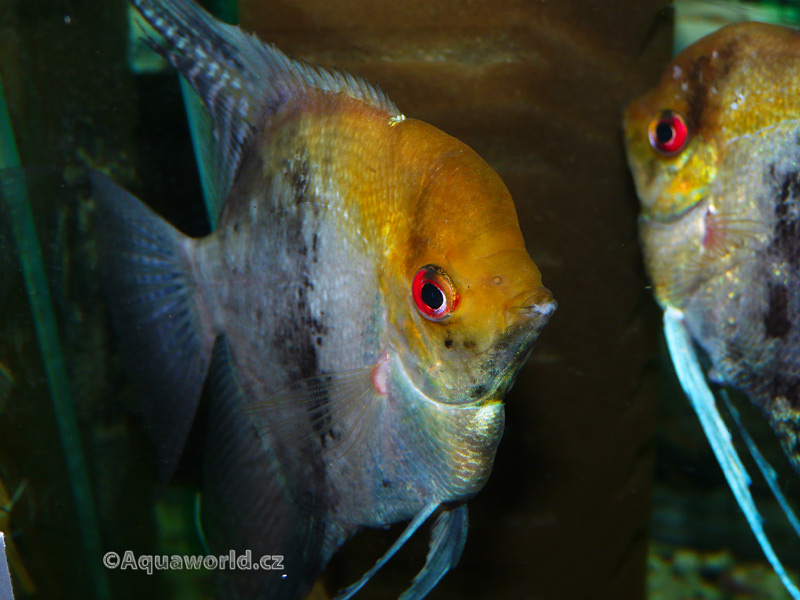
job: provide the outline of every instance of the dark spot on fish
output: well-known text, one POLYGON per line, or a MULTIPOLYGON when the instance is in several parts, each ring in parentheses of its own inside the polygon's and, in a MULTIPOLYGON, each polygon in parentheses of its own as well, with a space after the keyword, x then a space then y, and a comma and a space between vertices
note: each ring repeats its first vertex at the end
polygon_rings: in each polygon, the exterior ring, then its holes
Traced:
POLYGON ((446 339, 444 342, 444 346, 448 349, 452 348, 454 343, 455 342, 451 339, 446 339))
POLYGON ((709 85, 713 82, 718 88, 724 79, 728 76, 736 62, 736 57, 739 43, 736 39, 731 41, 720 48, 716 49, 715 54, 701 56, 693 64, 687 75, 688 90, 687 97, 688 111, 686 115, 690 131, 696 132, 702 128, 702 118, 707 106, 709 85))
POLYGON ((705 107, 707 92, 707 85, 706 83, 709 79, 709 70, 710 60, 708 56, 701 56, 694 63, 687 76, 688 80, 687 105, 688 103, 687 119, 690 131, 696 132, 701 128, 702 118, 705 107))
POLYGON ((766 314, 764 320, 767 336, 774 338, 782 338, 786 336, 791 328, 791 323, 788 318, 788 291, 785 285, 781 284, 770 284, 768 293, 769 299, 769 306, 766 314))
POLYGON ((238 221, 234 222, 234 223, 232 228, 235 233, 238 233, 240 228, 240 224, 238 221))
POLYGON ((382 482, 382 486, 383 488, 387 488, 391 486, 391 482, 389 480, 383 479, 382 482))
POLYGON ((800 246, 800 227, 797 222, 800 217, 800 207, 798 203, 800 199, 800 174, 799 170, 793 170, 782 176, 774 176, 773 181, 775 201, 774 210, 775 220, 773 236, 770 246, 770 251, 781 259, 785 259, 793 268, 800 268, 800 254, 797 250, 800 246))
POLYGON ((323 341, 322 337, 318 336, 316 338, 316 342, 317 346, 321 346, 323 342, 323 341))
POLYGON ((301 204, 306 200, 309 178, 309 170, 307 158, 304 154, 299 157, 290 159, 283 160, 283 170, 286 180, 292 191, 295 204, 301 204))
POLYGON ((744 354, 741 347, 738 343, 733 340, 726 340, 725 345, 726 350, 725 355, 728 360, 734 363, 738 363, 744 358, 744 354))
POLYGON ((470 389, 469 394, 471 398, 476 399, 482 396, 485 392, 486 388, 482 385, 477 385, 470 389))
POLYGON ((471 349, 469 350, 476 348, 477 344, 474 340, 466 340, 462 343, 465 349, 471 349))
POLYGON ((798 391, 800 391, 800 378, 781 372, 773 377, 769 393, 770 401, 773 402, 779 398, 785 398, 793 408, 797 408, 800 404, 800 397, 798 397, 798 391))
POLYGON ((780 375, 775 378, 775 387, 776 397, 779 395, 787 399, 792 405, 796 405, 800 399, 798 396, 798 390, 800 390, 800 378, 783 376, 780 375))
POLYGON ((731 71, 736 62, 735 59, 739 44, 739 40, 733 39, 717 51, 717 58, 718 64, 717 68, 723 77, 728 75, 731 71))

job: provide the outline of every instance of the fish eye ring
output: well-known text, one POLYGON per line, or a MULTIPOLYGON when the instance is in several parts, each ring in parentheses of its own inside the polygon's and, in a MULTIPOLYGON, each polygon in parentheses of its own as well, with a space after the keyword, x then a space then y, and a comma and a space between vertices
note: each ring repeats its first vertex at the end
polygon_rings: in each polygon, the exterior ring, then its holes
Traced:
POLYGON ((681 114, 675 111, 669 110, 664 110, 654 117, 651 121, 648 127, 648 135, 651 146, 661 154, 669 156, 677 154, 684 149, 688 140, 688 129, 685 120, 681 114))
POLYGON ((457 306, 459 297, 455 287, 450 279, 442 269, 434 265, 429 264, 419 268, 412 281, 412 295, 417 309, 427 319, 433 321, 442 321, 451 315, 457 306))

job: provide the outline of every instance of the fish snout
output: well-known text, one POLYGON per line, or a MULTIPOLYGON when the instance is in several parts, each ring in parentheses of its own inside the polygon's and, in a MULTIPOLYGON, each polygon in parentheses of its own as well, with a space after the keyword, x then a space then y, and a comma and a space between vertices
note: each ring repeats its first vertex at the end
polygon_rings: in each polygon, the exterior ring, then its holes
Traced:
POLYGON ((510 301, 506 309, 506 323, 509 328, 516 326, 531 326, 538 331, 547 324, 550 318, 557 308, 557 303, 554 299, 552 293, 546 287, 539 287, 533 291, 529 290, 518 295, 510 301))

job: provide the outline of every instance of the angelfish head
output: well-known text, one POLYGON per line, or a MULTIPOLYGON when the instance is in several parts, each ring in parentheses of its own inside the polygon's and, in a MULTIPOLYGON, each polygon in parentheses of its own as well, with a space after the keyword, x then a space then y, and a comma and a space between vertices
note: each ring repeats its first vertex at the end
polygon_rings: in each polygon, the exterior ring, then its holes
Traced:
POLYGON ((430 126, 408 120, 410 141, 421 139, 422 180, 413 207, 408 240, 401 246, 394 286, 394 316, 404 370, 414 388, 439 408, 441 444, 448 447, 457 476, 464 479, 464 489, 481 485, 487 476, 502 432, 503 400, 539 334, 557 307, 550 291, 542 285, 540 273, 525 248, 511 196, 497 174, 470 148, 430 126))

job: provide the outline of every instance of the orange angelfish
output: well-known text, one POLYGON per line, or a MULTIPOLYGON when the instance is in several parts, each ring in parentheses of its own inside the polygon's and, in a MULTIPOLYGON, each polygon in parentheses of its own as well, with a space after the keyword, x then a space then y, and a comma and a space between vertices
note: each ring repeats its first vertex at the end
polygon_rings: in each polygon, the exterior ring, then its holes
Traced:
POLYGON ((202 99, 214 128, 206 168, 220 208, 217 231, 202 239, 188 239, 107 178, 95 175, 106 293, 131 367, 142 390, 141 414, 157 448, 162 476, 172 474, 186 441, 204 383, 209 397, 202 508, 203 529, 212 554, 234 552, 273 556, 272 570, 219 573, 223 596, 296 600, 308 593, 333 554, 356 530, 411 520, 399 539, 361 580, 340 594, 340 600, 353 595, 429 516, 437 512, 426 564, 402 599, 421 600, 459 559, 468 532, 465 501, 481 489, 489 476, 505 418, 502 401, 556 305, 525 248, 512 200, 500 178, 472 149, 428 124, 405 118, 384 94, 359 78, 295 61, 237 28, 216 21, 189 0, 135 1, 134 5, 164 38, 157 48, 184 75, 202 99))

